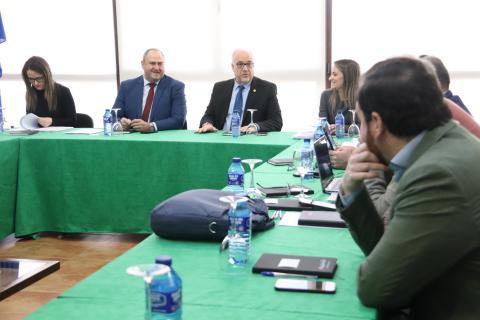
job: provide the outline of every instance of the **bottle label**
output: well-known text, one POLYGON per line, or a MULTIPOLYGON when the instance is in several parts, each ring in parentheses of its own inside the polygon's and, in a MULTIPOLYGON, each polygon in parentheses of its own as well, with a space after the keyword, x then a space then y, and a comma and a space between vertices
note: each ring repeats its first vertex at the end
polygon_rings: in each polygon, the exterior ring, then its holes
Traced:
POLYGON ((234 185, 243 186, 244 184, 244 175, 240 173, 228 173, 228 185, 234 185))
POLYGON ((181 306, 182 301, 181 300, 182 295, 181 288, 179 288, 172 292, 167 292, 151 291, 151 308, 152 312, 163 313, 167 314, 176 312, 181 306))
POLYGON ((233 216, 229 217, 229 222, 231 226, 235 226, 232 228, 232 232, 234 231, 237 233, 243 233, 241 234, 249 233, 251 228, 250 217, 251 216, 241 217, 240 217, 233 216))

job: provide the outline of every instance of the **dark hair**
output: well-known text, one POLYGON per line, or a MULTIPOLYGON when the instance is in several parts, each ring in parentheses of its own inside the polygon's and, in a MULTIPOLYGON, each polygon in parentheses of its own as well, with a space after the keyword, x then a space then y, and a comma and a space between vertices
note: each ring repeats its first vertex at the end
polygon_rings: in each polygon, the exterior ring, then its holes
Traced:
POLYGON ((449 72, 443 63, 438 57, 427 55, 421 55, 420 58, 430 62, 434 67, 435 69, 436 75, 440 83, 440 86, 443 92, 444 91, 449 90, 450 80, 449 72))
POLYGON ((358 89, 358 85, 360 76, 360 69, 359 65, 356 61, 348 59, 342 59, 334 62, 334 64, 343 75, 343 84, 342 88, 338 89, 332 89, 333 93, 330 97, 330 104, 334 109, 337 104, 337 99, 340 99, 339 91, 342 90, 345 101, 344 101, 349 109, 354 109, 356 104, 356 93, 358 89))
POLYGON ((41 57, 37 56, 33 56, 25 62, 22 71, 22 77, 26 86, 27 91, 26 94, 26 108, 28 112, 34 112, 36 107, 37 101, 37 96, 35 90, 31 84, 29 80, 27 75, 27 71, 30 70, 41 74, 44 79, 45 83, 45 90, 44 94, 50 111, 55 110, 57 106, 57 99, 56 94, 55 85, 50 68, 46 60, 41 57))
POLYGON ((363 77, 358 94, 359 108, 363 111, 366 122, 370 122, 372 112, 377 112, 381 117, 387 129, 394 135, 401 137, 412 137, 424 130, 429 130, 446 123, 451 117, 451 113, 444 103, 442 94, 432 67, 419 59, 403 57, 399 57, 385 60, 374 65, 363 77))

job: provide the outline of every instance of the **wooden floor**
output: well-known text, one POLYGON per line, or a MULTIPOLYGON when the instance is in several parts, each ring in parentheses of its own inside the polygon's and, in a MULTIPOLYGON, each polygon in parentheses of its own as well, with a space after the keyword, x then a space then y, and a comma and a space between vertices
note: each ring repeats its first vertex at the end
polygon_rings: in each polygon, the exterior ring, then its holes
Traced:
POLYGON ((11 237, 7 238, 0 242, 0 258, 24 258, 60 261, 60 269, 35 283, 0 302, 0 319, 14 320, 23 318, 62 293, 83 279, 143 240, 147 235, 117 234, 66 234, 44 233, 37 240, 27 239, 18 240, 11 237))

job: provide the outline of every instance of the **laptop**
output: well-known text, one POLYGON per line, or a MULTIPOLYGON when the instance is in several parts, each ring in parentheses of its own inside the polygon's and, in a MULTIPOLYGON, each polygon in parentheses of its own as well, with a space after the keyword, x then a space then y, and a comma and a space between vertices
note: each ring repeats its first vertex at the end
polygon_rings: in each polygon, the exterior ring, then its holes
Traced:
POLYGON ((314 144, 314 148, 317 162, 322 189, 323 192, 326 193, 338 192, 341 184, 342 178, 335 178, 331 164, 329 153, 329 148, 327 144, 317 140, 314 144))

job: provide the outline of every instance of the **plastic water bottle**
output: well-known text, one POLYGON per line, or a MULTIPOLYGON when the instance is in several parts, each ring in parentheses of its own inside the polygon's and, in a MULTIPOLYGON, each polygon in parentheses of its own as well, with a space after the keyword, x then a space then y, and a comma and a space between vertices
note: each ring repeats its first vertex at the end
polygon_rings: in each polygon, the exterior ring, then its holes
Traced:
POLYGON ((234 157, 230 166, 227 172, 227 178, 228 190, 237 194, 244 194, 244 176, 245 172, 243 167, 241 164, 241 159, 238 157, 234 157))
POLYGON ((228 253, 229 255, 228 260, 229 264, 235 267, 245 267, 248 259, 251 239, 251 212, 248 206, 248 199, 243 197, 243 200, 238 200, 234 211, 232 208, 229 212, 229 228, 228 232, 229 246, 228 253))
POLYGON ((314 133, 314 140, 317 140, 323 136, 324 136, 324 121, 326 121, 326 119, 325 117, 321 117, 320 120, 319 120, 314 133))
POLYGON ((304 167, 308 169, 307 172, 304 177, 305 180, 309 180, 313 179, 313 154, 314 156, 312 145, 311 147, 310 139, 306 138, 302 147, 301 152, 302 163, 304 167))
POLYGON ((326 127, 326 125, 328 129, 329 126, 328 119, 325 117, 321 117, 320 119, 320 123, 322 127, 322 129, 326 127))
POLYGON ((112 136, 112 115, 110 109, 105 109, 105 112, 103 117, 104 131, 104 135, 107 136, 112 136))
POLYGON ((234 112, 232 116, 231 123, 231 129, 233 138, 237 138, 240 137, 240 115, 238 112, 234 112))
POLYGON ((156 320, 180 320, 182 317, 182 280, 172 267, 172 257, 164 255, 156 257, 155 263, 169 267, 169 271, 153 278, 150 288, 150 292, 149 296, 151 304, 150 316, 149 319, 156 320))
POLYGON ((335 126, 336 124, 335 130, 336 136, 339 138, 343 138, 345 135, 345 119, 342 113, 342 112, 339 111, 335 117, 335 126))

